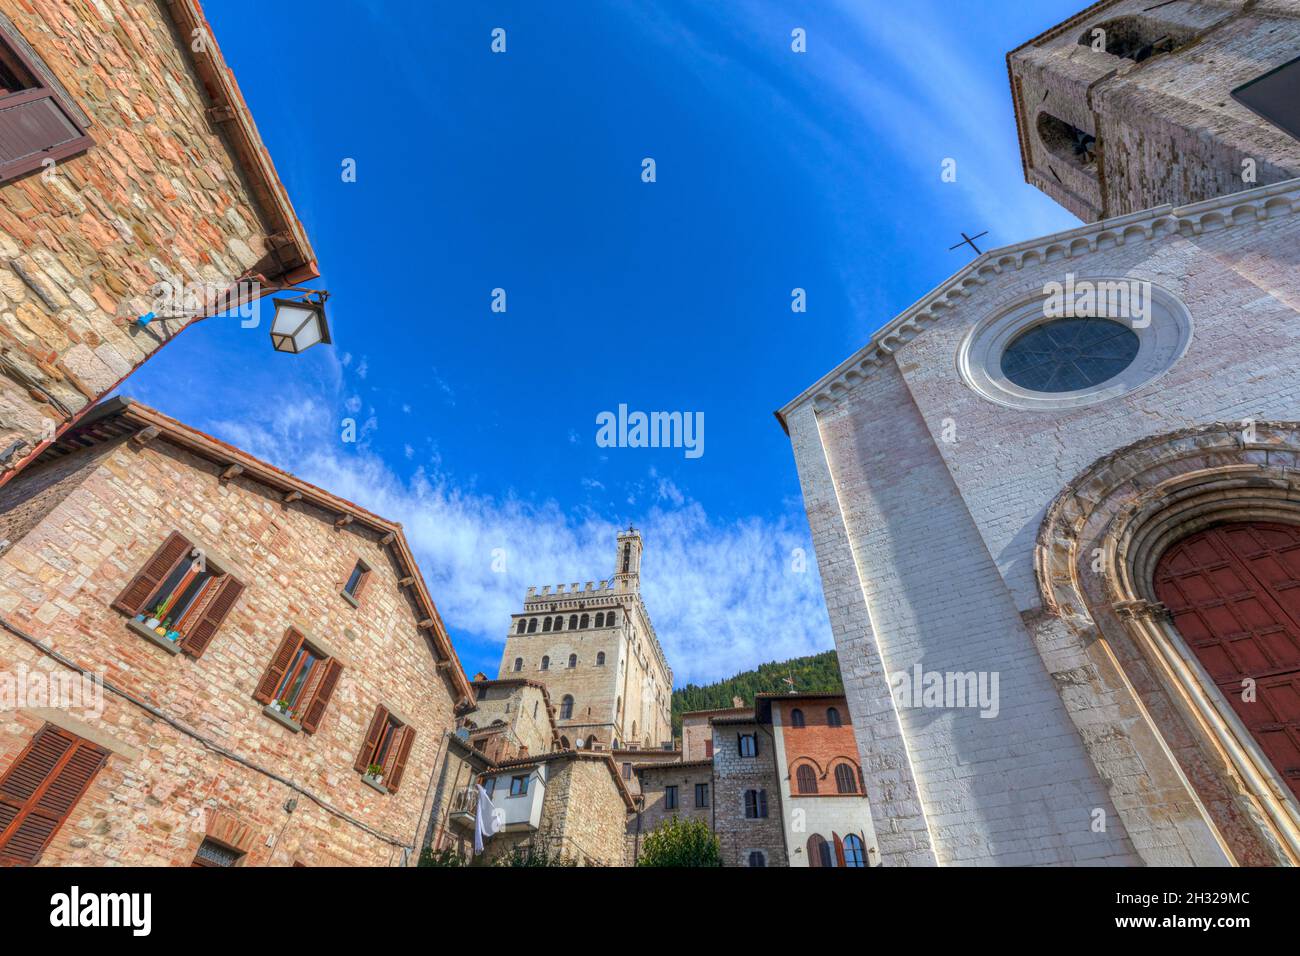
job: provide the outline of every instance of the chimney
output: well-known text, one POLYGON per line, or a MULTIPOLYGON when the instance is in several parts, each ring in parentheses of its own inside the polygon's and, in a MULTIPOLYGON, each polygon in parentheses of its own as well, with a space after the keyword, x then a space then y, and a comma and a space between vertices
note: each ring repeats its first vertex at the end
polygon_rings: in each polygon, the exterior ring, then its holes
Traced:
POLYGON ((732 707, 736 709, 744 708, 745 706, 744 702, 742 698, 738 696, 733 696, 732 701, 732 707))

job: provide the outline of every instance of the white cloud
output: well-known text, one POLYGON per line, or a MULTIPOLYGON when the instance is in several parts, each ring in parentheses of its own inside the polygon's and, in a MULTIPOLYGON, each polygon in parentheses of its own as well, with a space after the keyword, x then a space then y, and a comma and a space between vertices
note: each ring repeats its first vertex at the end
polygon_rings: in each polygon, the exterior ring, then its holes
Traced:
MULTIPOLYGON (((421 468, 406 482, 381 459, 364 448, 346 449, 337 439, 327 406, 316 398, 282 403, 279 417, 268 423, 213 421, 199 426, 313 483, 403 525, 438 607, 449 626, 493 647, 503 644, 511 613, 520 608, 527 587, 607 578, 614 574, 617 523, 587 510, 567 515, 556 502, 467 493, 452 486, 442 475, 421 468), (505 573, 493 572, 493 552, 505 549, 505 573)), ((646 540, 642 572, 644 597, 678 684, 722 678, 763 661, 782 659, 828 648, 832 644, 815 566, 800 574, 790 570, 795 548, 813 553, 798 502, 786 502, 787 514, 777 520, 714 521, 701 506, 662 477, 658 483, 658 503, 635 520, 646 540)))

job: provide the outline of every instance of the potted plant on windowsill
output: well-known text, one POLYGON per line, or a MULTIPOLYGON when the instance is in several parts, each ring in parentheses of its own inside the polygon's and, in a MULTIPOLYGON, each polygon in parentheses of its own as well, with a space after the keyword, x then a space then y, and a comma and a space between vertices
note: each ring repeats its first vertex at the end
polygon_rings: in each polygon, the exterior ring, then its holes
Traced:
POLYGON ((275 710, 286 717, 290 716, 290 704, 288 700, 284 699, 281 699, 274 702, 272 705, 275 710))
POLYGON ((166 606, 164 602, 160 602, 153 609, 150 617, 144 623, 146 628, 156 631, 160 625, 162 616, 166 613, 166 606))
POLYGON ((376 785, 382 785, 383 767, 376 763, 372 763, 367 768, 365 774, 365 778, 370 782, 376 785))

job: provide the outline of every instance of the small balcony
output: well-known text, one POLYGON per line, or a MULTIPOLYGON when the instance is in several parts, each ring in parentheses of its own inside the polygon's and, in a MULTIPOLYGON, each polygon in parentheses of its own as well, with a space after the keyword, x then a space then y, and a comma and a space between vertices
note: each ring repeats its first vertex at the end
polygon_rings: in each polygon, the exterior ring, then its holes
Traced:
POLYGON ((478 802, 478 790, 474 787, 457 790, 453 795, 449 813, 449 822, 467 827, 472 830, 474 828, 478 802))

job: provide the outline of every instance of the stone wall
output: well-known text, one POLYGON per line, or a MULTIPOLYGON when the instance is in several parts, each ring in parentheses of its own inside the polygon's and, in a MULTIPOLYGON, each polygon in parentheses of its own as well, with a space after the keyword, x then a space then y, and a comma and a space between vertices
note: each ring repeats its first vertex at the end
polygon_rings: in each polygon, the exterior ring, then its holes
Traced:
MULTIPOLYGON (((107 694, 103 718, 87 720, 136 756, 114 755, 46 853, 42 863, 92 865, 110 861, 177 864, 188 862, 197 843, 188 827, 207 811, 225 810, 251 822, 257 834, 248 862, 377 864, 401 861, 398 845, 416 847, 429 813, 424 801, 445 732, 453 726, 453 690, 397 581, 396 565, 373 531, 335 528, 335 516, 301 502, 283 504, 279 495, 241 476, 221 482, 216 466, 158 438, 146 446, 119 442, 109 451, 78 451, 90 472, 0 559, 0 616, 122 691, 107 694), (171 654, 127 628, 127 618, 109 605, 173 530, 180 530, 246 586, 201 658, 171 654), (290 624, 326 646, 344 664, 341 677, 316 734, 297 733, 267 716, 252 693, 290 624), (385 795, 366 785, 352 767, 378 704, 406 717, 417 733, 400 789, 385 795), (373 569, 357 608, 339 593, 358 557, 373 569), (292 790, 272 774, 298 787, 298 809, 289 820, 281 809, 292 790), (278 847, 296 846, 295 853, 267 851, 263 844, 287 825, 278 847), (186 729, 181 732, 143 709, 154 707, 186 729), (328 803, 338 814, 325 814, 314 802, 328 803)), ((8 766, 30 739, 38 721, 21 711, 0 714, 0 772, 8 766)), ((0 669, 10 673, 19 664, 54 672, 62 667, 12 634, 0 631, 0 669)), ((41 470, 20 474, 7 491, 15 495, 45 484, 41 470)))
MULTIPOLYGON (((28 443, 9 460, 10 466, 33 451, 56 427, 110 389, 187 323, 182 318, 138 328, 127 320, 153 310, 154 284, 168 279, 223 288, 265 257, 267 229, 228 140, 205 112, 211 100, 164 4, 151 0, 34 0, 22 3, 5 0, 0 7, 92 121, 89 132, 96 142, 87 153, 61 162, 51 171, 0 184, 0 452, 21 440, 28 443)), ((266 318, 246 334, 266 336, 266 318)))
POLYGON ((639 767, 635 773, 639 791, 644 797, 643 806, 629 823, 628 856, 627 865, 635 865, 643 840, 666 819, 673 817, 702 820, 712 831, 714 795, 713 770, 711 762, 675 763, 639 767), (666 808, 665 787, 675 785, 678 789, 678 806, 673 809, 666 808), (696 805, 696 785, 708 787, 705 806, 696 805))
POLYGON ((724 866, 747 866, 749 853, 756 849, 765 853, 768 866, 787 866, 783 832, 783 809, 776 767, 777 752, 771 732, 756 722, 728 722, 714 725, 713 780, 714 828, 719 838, 724 866), (766 818, 746 818, 745 813, 745 793, 748 789, 766 791, 767 813, 766 818), (738 734, 757 734, 758 750, 756 757, 740 757, 737 738, 738 734))

